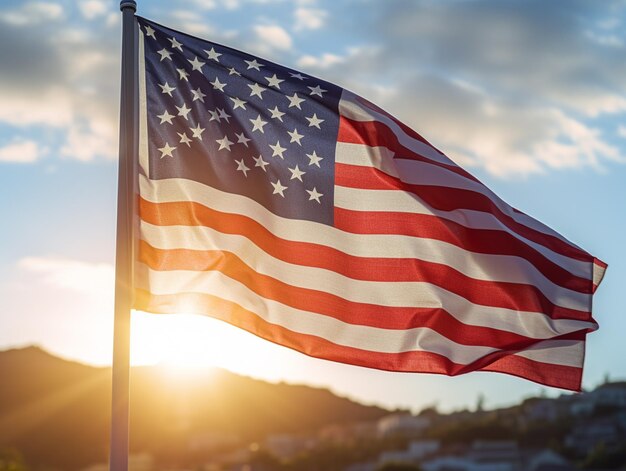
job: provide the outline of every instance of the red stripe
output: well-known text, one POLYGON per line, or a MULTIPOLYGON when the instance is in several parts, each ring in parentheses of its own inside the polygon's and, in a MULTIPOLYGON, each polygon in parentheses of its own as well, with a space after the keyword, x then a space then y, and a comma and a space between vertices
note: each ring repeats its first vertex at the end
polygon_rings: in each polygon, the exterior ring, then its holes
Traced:
POLYGON ((400 158, 428 163, 446 169, 476 182, 480 183, 479 180, 461 168, 453 164, 447 164, 433 160, 420 154, 413 150, 402 145, 399 141, 397 135, 382 122, 374 121, 355 121, 340 115, 340 122, 337 140, 343 143, 361 144, 372 147, 385 147, 393 152, 396 156, 400 158))
POLYGON ((508 232, 482 229, 470 229, 455 222, 443 219, 433 215, 421 214, 412 214, 393 212, 367 212, 351 210, 335 207, 334 212, 334 226, 344 231, 357 234, 392 234, 439 240, 457 246, 474 253, 496 255, 507 255, 526 259, 548 279, 559 286, 585 293, 588 289, 589 280, 572 274, 508 232))
POLYGON ((294 332, 281 326, 269 323, 252 312, 244 309, 238 305, 213 296, 197 293, 179 293, 175 295, 156 295, 137 289, 134 308, 157 313, 193 312, 210 316, 222 320, 267 340, 317 358, 383 370, 401 372, 415 372, 456 375, 478 370, 498 372, 514 375, 548 386, 580 391, 582 368, 544 363, 510 355, 506 352, 496 352, 468 365, 460 365, 439 354, 414 351, 394 354, 369 351, 338 345, 319 337, 294 332))
MULTIPOLYGON (((590 319, 589 313, 556 306, 535 286, 522 284, 479 280, 468 277, 448 266, 414 259, 370 258, 352 256, 333 248, 317 244, 290 241, 277 237, 253 219, 244 216, 220 212, 196 203, 179 202, 171 203, 153 203, 140 199, 140 217, 150 224, 162 226, 180 225, 210 227, 222 233, 242 235, 273 257, 294 264, 327 269, 351 278, 369 281, 421 281, 430 283, 457 294, 475 304, 500 307, 513 310, 545 313, 553 318, 590 319)), ((200 258, 203 252, 190 250, 200 258)))
MULTIPOLYGON (((244 285, 261 297, 274 300, 294 308, 326 315, 353 324, 366 325, 388 329, 404 329, 418 327, 430 327, 458 343, 470 345, 485 345, 500 348, 516 344, 528 344, 529 337, 492 328, 472 326, 463 324, 442 308, 405 307, 388 307, 350 301, 332 294, 310 289, 293 286, 267 275, 258 273, 244 262, 234 253, 223 251, 197 251, 181 249, 165 250, 154 248, 144 241, 140 241, 139 260, 153 270, 163 271, 180 270, 203 272, 218 271, 244 285)), ((537 318, 535 322, 545 321, 537 318)))
MULTIPOLYGON (((335 185, 340 186, 360 189, 383 190, 400 190, 416 195, 420 201, 432 208, 442 211, 451 211, 463 209, 485 212, 493 215, 508 228, 526 238, 544 246, 558 253, 574 259, 592 263, 593 259, 589 254, 565 242, 557 237, 543 233, 519 223, 501 210, 485 195, 468 190, 458 188, 408 184, 375 168, 335 163, 335 185)), ((585 288, 589 291, 589 285, 585 288)))

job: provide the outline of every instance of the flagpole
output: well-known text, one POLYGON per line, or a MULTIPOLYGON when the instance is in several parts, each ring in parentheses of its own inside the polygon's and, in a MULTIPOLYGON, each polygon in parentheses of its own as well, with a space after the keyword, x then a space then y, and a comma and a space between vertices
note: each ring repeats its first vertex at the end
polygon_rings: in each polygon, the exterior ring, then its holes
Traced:
POLYGON ((132 303, 133 218, 135 165, 137 153, 137 121, 137 35, 135 14, 136 10, 136 2, 132 0, 123 0, 119 3, 122 14, 122 47, 120 121, 118 183, 115 298, 114 332, 112 374, 111 428, 110 457, 110 471, 128 471, 129 434, 129 385, 130 363, 130 314, 132 303))

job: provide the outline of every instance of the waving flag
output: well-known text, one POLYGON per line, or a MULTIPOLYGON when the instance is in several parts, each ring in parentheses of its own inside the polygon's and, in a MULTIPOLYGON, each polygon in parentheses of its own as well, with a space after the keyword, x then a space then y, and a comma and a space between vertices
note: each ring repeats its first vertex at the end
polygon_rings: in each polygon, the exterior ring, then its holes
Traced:
POLYGON ((455 375, 476 370, 502 372, 570 390, 580 390, 586 334, 598 328, 591 314, 592 296, 607 266, 541 223, 510 206, 410 128, 370 102, 331 83, 224 46, 202 40, 140 18, 139 62, 140 124, 139 176, 139 246, 135 270, 135 309, 159 313, 194 312, 220 319, 272 341, 315 357, 385 370, 455 375))

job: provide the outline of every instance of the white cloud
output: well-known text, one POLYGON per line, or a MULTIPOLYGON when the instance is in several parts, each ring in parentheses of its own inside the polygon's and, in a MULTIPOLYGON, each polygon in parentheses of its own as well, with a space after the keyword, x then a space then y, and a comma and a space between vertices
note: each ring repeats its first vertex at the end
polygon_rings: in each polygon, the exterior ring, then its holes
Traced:
POLYGON ((91 20, 99 16, 104 15, 107 11, 107 3, 102 0, 83 0, 78 3, 79 9, 81 13, 86 19, 91 20))
POLYGON ((22 28, 0 18, 0 43, 11 42, 12 48, 0 48, 0 63, 9 64, 0 75, 0 122, 20 127, 45 126, 61 132, 65 140, 60 146, 60 155, 85 161, 98 157, 116 159, 117 123, 117 100, 119 81, 112 77, 119 77, 118 38, 108 35, 101 37, 93 31, 71 27, 65 22, 55 24, 47 23, 37 28, 22 28))
POLYGON ((292 38, 286 30, 277 25, 258 25, 253 28, 258 38, 261 42, 260 47, 268 47, 269 49, 288 50, 292 48, 292 38))
POLYGON ((117 132, 106 122, 92 121, 82 126, 73 122, 68 129, 65 143, 60 150, 62 156, 85 162, 91 161, 97 157, 101 156, 106 157, 113 157, 117 155, 117 132))
POLYGON ((620 125, 617 130, 617 135, 623 138, 626 138, 626 126, 622 125, 620 125))
POLYGON ((110 12, 106 17, 105 21, 105 25, 110 28, 115 26, 117 25, 121 25, 121 16, 119 13, 115 12, 110 12))
POLYGON ((563 10, 557 2, 502 5, 498 0, 479 0, 470 3, 418 0, 401 8, 394 2, 371 3, 371 23, 360 23, 353 29, 363 46, 346 55, 328 54, 300 57, 298 66, 322 71, 326 78, 371 99, 414 128, 461 165, 479 167, 496 176, 509 177, 569 168, 601 168, 610 163, 626 163, 626 151, 607 140, 610 134, 598 118, 626 110, 626 82, 618 78, 626 76, 625 47, 620 31, 602 31, 595 36, 585 32, 597 30, 598 21, 615 16, 608 1, 606 9, 590 7, 583 2, 574 4, 571 9, 563 10))
POLYGON ((299 7, 294 12, 294 17, 295 21, 294 28, 296 31, 305 29, 314 30, 322 27, 328 15, 328 12, 324 10, 315 8, 309 8, 299 7))
POLYGON ((17 141, 6 145, 0 148, 0 162, 15 163, 32 163, 37 161, 41 156, 43 152, 42 150, 36 142, 29 140, 25 140, 23 141, 17 141))
POLYGON ((298 67, 305 67, 318 68, 325 69, 338 64, 346 61, 345 57, 330 53, 325 53, 320 56, 304 55, 297 62, 298 67))
POLYGON ((47 257, 25 257, 18 261, 19 268, 33 275, 39 276, 43 283, 57 288, 70 290, 89 294, 110 295, 114 288, 114 267, 107 263, 90 263, 67 258, 47 257))
POLYGON ((49 2, 28 2, 23 4, 20 8, 2 13, 0 13, 0 18, 6 22, 13 25, 18 26, 30 25, 48 21, 60 20, 63 16, 63 7, 57 3, 49 2))
POLYGON ((175 10, 170 12, 170 16, 173 20, 172 27, 191 34, 197 35, 212 36, 216 34, 216 29, 199 15, 189 10, 175 10))
POLYGON ((190 2, 195 7, 202 10, 212 10, 217 8, 222 7, 228 10, 234 10, 239 8, 241 4, 239 0, 191 0, 190 2))

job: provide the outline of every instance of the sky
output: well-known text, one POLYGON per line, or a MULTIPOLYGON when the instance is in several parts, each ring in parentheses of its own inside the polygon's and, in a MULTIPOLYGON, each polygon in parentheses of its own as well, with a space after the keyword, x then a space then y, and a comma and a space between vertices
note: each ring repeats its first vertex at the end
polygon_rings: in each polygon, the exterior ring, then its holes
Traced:
MULTIPOLYGON (((626 380, 626 319, 622 297, 626 269, 626 1, 421 0, 384 2, 373 0, 139 0, 139 14, 164 25, 246 51, 336 83, 371 100, 410 125, 513 206, 537 218, 610 265, 594 300, 594 315, 601 328, 589 336, 583 385, 590 389, 609 377, 626 380)), ((0 6, 0 219, 0 349, 36 344, 60 356, 96 365, 111 364, 121 20, 116 0, 4 0, 0 6)), ((189 316, 160 316, 133 313, 133 364, 166 363, 214 365, 263 379, 321 386, 363 402, 415 410, 434 405, 445 411, 473 407, 481 394, 487 407, 499 407, 539 393, 557 396, 561 391, 495 373, 475 373, 459 377, 389 373, 316 360, 261 340, 211 319, 189 316)))

